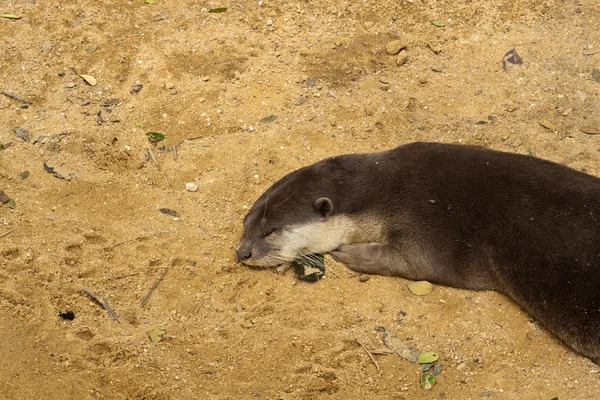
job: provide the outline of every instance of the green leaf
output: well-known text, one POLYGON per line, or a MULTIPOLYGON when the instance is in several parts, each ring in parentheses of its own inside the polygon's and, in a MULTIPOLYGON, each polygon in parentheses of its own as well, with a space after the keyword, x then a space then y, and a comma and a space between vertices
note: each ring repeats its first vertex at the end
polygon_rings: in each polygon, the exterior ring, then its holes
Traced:
POLYGON ((159 142, 164 140, 165 138, 166 137, 162 134, 157 132, 147 132, 146 135, 147 136, 149 141, 154 143, 155 142, 159 142))
POLYGON ((217 8, 209 9, 208 12, 211 13, 222 13, 227 11, 227 8, 223 7, 221 8, 217 8))
POLYGON ((407 286, 410 291, 414 294, 418 296, 426 295, 430 293, 433 289, 433 285, 427 281, 413 281, 415 282, 411 282, 407 283, 407 286))
POLYGON ((324 275, 325 271, 324 258, 324 254, 314 254, 292 262, 295 272, 300 275, 300 279, 306 281, 310 282, 314 282, 320 280, 324 275))
POLYGON ((434 375, 430 373, 423 373, 421 376, 421 387, 426 390, 431 390, 434 385, 436 380, 434 375))
POLYGON ((1 18, 14 19, 21 19, 21 17, 17 15, 11 14, 1 14, 0 16, 1 18))
POLYGON ((434 362, 438 360, 439 356, 436 352, 427 352, 419 354, 418 357, 418 363, 421 364, 429 364, 434 362))
POLYGON ((149 331, 148 330, 148 334, 152 342, 156 343, 162 340, 162 336, 167 333, 158 326, 156 326, 156 327, 149 331))
POLYGON ((142 123, 141 122, 137 122, 134 124, 138 127, 142 127, 142 123))
POLYGON ((148 4, 154 4, 155 1, 153 0, 146 0, 144 1, 148 4))
POLYGON ((432 24, 437 27, 445 27, 445 23, 440 21, 432 21, 432 24))
POLYGON ((4 150, 5 148, 4 144, 0 143, 0 151, 4 150))
POLYGON ((14 209, 16 205, 14 199, 10 198, 6 204, 6 206, 12 209, 14 209))

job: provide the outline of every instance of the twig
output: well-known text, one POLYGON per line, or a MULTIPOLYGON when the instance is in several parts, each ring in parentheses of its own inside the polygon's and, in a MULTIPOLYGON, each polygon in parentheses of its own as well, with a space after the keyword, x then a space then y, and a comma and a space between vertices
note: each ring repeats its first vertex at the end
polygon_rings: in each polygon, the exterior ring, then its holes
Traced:
POLYGON ((119 276, 112 278, 107 279, 110 281, 112 281, 117 280, 133 276, 136 276, 140 274, 138 273, 134 273, 130 274, 119 276))
POLYGON ((173 148, 173 152, 174 160, 177 161, 178 159, 177 146, 174 146, 173 148))
POLYGON ((12 99, 20 102, 26 104, 31 104, 32 102, 28 100, 13 93, 3 90, 1 93, 8 97, 12 99))
POLYGON ((159 237, 159 236, 164 233, 168 233, 165 231, 161 231, 153 235, 147 236, 141 236, 134 239, 116 243, 112 245, 105 247, 104 246, 104 250, 108 250, 127 244, 146 239, 159 237))
POLYGON ((380 370, 380 368, 377 362, 371 353, 362 343, 358 338, 354 332, 353 331, 353 335, 358 344, 360 345, 369 356, 375 365, 378 371, 380 370))
POLYGON ((162 274, 159 276, 142 301, 141 303, 141 307, 144 307, 149 300, 155 290, 166 274, 169 268, 165 267, 162 274))
POLYGON ((185 331, 190 324, 196 316, 203 305, 205 304, 206 300, 204 300, 197 308, 193 314, 188 320, 182 329, 182 331, 185 331))
POLYGON ((115 313, 105 300, 97 296, 92 292, 88 289, 84 287, 83 292, 94 301, 103 307, 111 318, 119 323, 120 323, 119 319, 115 313))
POLYGON ((14 229, 13 229, 11 230, 10 230, 4 233, 0 234, 0 238, 1 238, 8 235, 14 231, 14 229))
POLYGON ((156 165, 158 170, 162 172, 161 168, 158 162, 150 148, 148 148, 148 153, 153 161, 156 165))

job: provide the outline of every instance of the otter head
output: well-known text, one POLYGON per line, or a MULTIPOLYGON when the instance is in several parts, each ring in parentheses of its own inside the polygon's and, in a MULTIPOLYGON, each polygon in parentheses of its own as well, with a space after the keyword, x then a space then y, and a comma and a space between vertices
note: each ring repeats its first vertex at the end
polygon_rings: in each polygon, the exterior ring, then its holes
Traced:
POLYGON ((272 186, 258 199, 244 219, 244 230, 242 238, 236 247, 236 254, 239 260, 248 265, 263 267, 276 266, 312 254, 329 252, 344 244, 348 235, 353 229, 353 224, 349 218, 338 213, 334 201, 327 194, 333 189, 325 181, 317 178, 305 170, 299 170, 283 178, 272 186))

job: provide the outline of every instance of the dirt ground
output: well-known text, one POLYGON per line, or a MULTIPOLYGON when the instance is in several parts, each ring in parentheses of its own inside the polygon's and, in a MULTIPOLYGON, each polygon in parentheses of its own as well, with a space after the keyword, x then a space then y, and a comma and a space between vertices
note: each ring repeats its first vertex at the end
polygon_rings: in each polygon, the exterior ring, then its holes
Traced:
POLYGON ((600 68, 598 10, 596 1, 521 0, 293 1, 200 2, 179 0, 89 1, 3 0, 0 12, 20 15, 21 19, 0 18, 0 91, 0 107, 0 187, 16 203, 14 208, 0 205, 0 392, 5 399, 314 399, 318 398, 405 399, 600 399, 599 367, 562 345, 506 297, 494 292, 474 292, 438 286, 423 298, 410 294, 403 279, 374 277, 366 282, 328 258, 326 278, 316 283, 301 282, 292 271, 254 270, 237 263, 233 249, 242 232, 242 219, 254 200, 273 182, 291 170, 331 155, 382 150, 416 140, 475 144, 509 152, 530 153, 600 176, 600 137, 584 133, 580 127, 600 127, 600 84, 592 78, 593 68, 600 68), (420 351, 438 351, 442 370, 430 392, 420 387, 420 367, 395 355, 374 355, 379 371, 359 342, 369 350, 384 348, 379 327, 420 351), (117 322, 83 292, 84 287, 106 301, 118 316, 117 322), (388 55, 385 44, 400 37, 408 45, 402 56, 388 55), (515 47, 523 63, 502 65, 504 54, 515 47), (147 332, 158 326, 166 332, 158 343, 151 342, 147 332), (145 133, 161 132, 166 140, 151 144, 145 133), (73 311, 73 321, 58 317, 59 312, 73 311), (141 306, 142 300, 162 276, 151 297, 141 306), (97 82, 92 86, 79 75, 91 75, 97 82), (225 13, 208 13, 214 7, 228 7, 225 13), (197 192, 186 191, 186 183, 196 183, 197 192), (178 216, 161 213, 164 208, 176 211, 178 216))

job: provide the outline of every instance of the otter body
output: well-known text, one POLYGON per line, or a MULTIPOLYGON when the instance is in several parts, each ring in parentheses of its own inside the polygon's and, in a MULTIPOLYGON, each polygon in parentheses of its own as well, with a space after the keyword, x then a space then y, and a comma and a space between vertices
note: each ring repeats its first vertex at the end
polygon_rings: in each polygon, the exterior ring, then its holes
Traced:
POLYGON ((255 203, 244 220, 244 234, 236 249, 237 257, 248 265, 273 266, 312 254, 330 252, 332 256, 357 272, 426 280, 458 288, 496 290, 509 296, 572 348, 600 364, 600 179, 545 160, 469 146, 428 143, 413 143, 380 153, 343 155, 326 159, 288 174, 266 191, 255 203))

